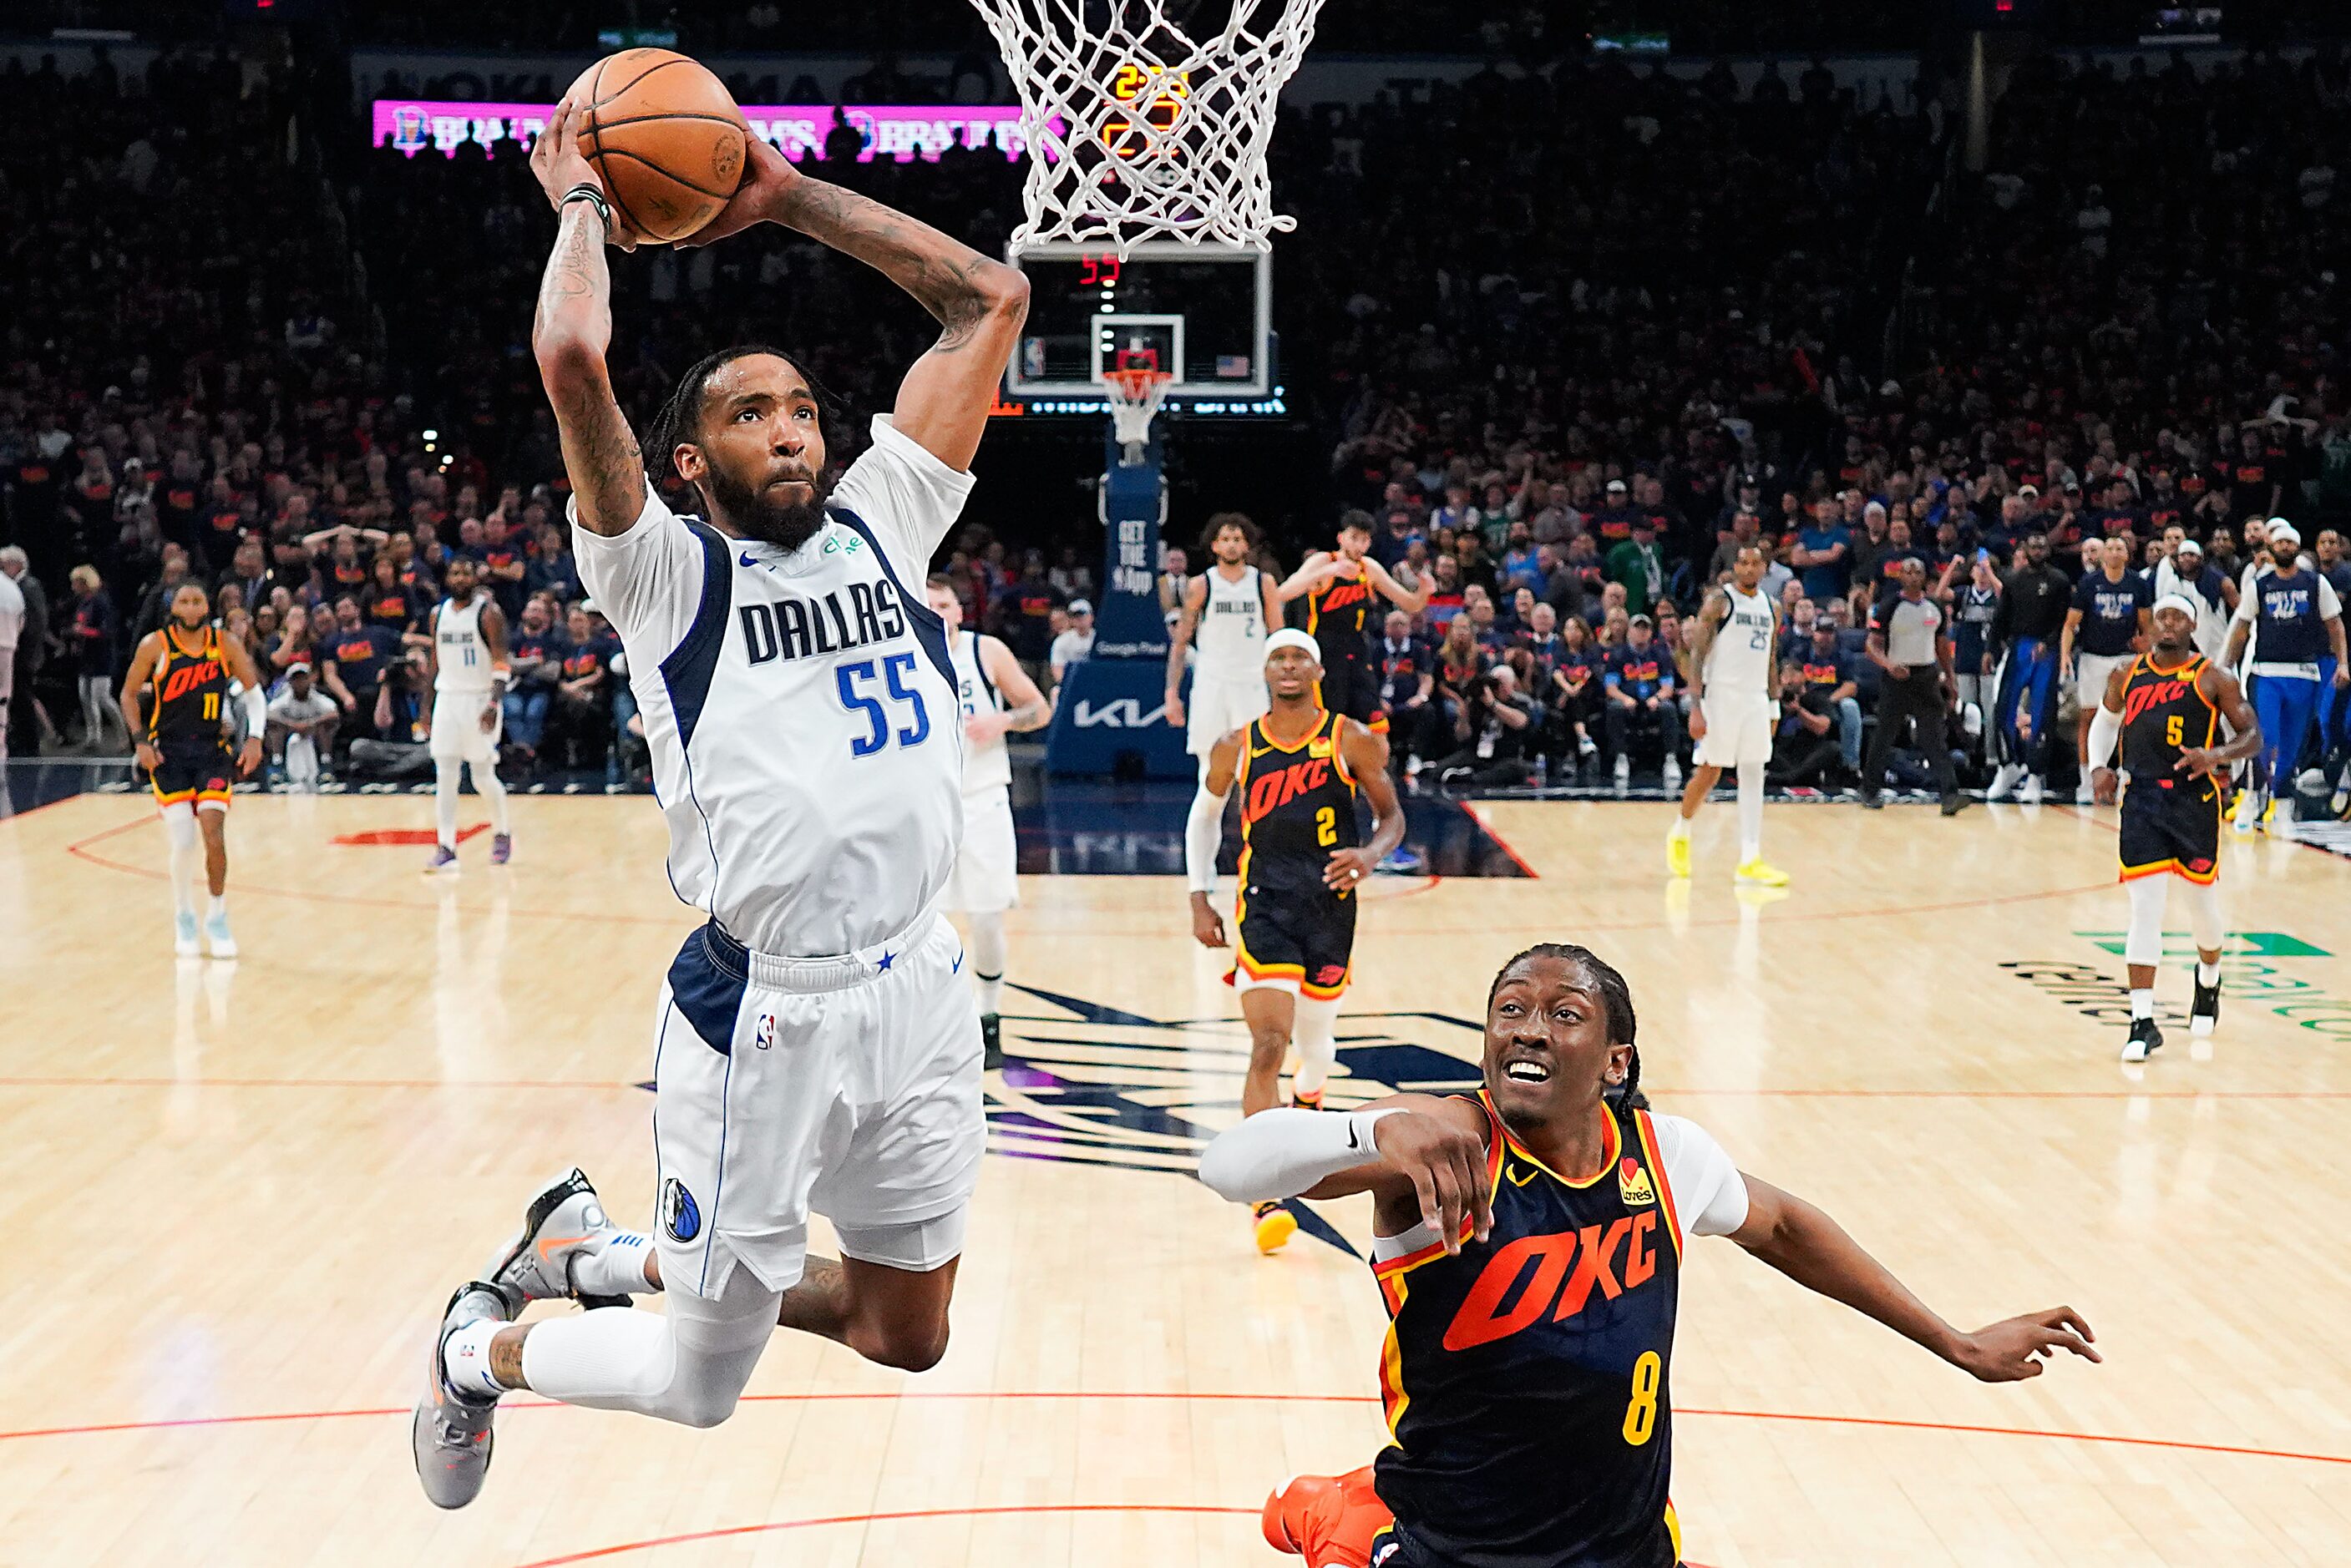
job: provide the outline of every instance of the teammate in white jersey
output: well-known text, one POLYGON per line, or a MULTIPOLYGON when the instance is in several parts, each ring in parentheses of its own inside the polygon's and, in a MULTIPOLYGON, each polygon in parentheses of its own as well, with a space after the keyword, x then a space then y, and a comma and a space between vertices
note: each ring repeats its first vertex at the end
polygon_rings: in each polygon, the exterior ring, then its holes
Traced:
POLYGON ((435 772, 436 848, 426 873, 454 875, 460 869, 457 853, 460 785, 464 769, 470 763, 475 790, 489 803, 494 827, 492 863, 507 864, 512 850, 507 794, 496 771, 507 675, 507 634, 502 612, 487 593, 477 589, 477 568, 471 557, 452 556, 444 575, 448 597, 434 612, 431 628, 434 692, 429 747, 435 772))
POLYGON ((756 137, 737 192, 695 244, 775 221, 876 267, 914 296, 946 328, 904 378, 893 414, 873 419, 871 448, 830 485, 818 391, 799 364, 770 349, 727 349, 689 369, 650 436, 651 474, 611 389, 607 243, 628 244, 575 140, 580 111, 567 100, 532 149, 531 165, 559 216, 532 335, 571 481, 580 576, 622 639, 670 832, 669 873, 680 896, 710 914, 670 964, 657 1011, 654 1059, 658 1236, 612 1228, 585 1177, 574 1170, 533 1199, 520 1236, 445 1308, 412 1427, 414 1459, 431 1501, 463 1507, 483 1484, 496 1399, 510 1389, 705 1427, 726 1417, 777 1324, 827 1336, 875 1361, 919 1371, 942 1355, 967 1209, 985 1142, 977 1021, 955 932, 935 911, 962 836, 962 751, 946 630, 915 589, 973 483, 967 470, 1027 306, 1022 275, 868 199, 806 176, 756 137), (528 1299, 592 1298, 598 1310, 525 1325, 511 1322, 528 1299), (676 476, 696 490, 709 520, 674 514, 648 481, 676 476), (807 1258, 810 1213, 831 1218, 843 1258, 807 1258), (665 1315, 600 1304, 666 1287, 665 1315))
POLYGON ((1283 625, 1277 584, 1249 563, 1261 540, 1261 530, 1241 513, 1220 513, 1208 518, 1202 546, 1215 564, 1184 587, 1179 618, 1171 639, 1165 702, 1168 723, 1186 726, 1186 751, 1196 757, 1205 778, 1208 756, 1218 741, 1270 711, 1264 671, 1266 637, 1283 625), (1196 643, 1197 656, 1192 666, 1192 696, 1188 706, 1181 695, 1186 649, 1196 643))
POLYGON ((1689 730, 1697 742, 1694 763, 1667 844, 1668 868, 1676 878, 1690 876, 1690 825, 1725 768, 1736 769, 1740 847, 1736 880, 1755 886, 1785 887, 1788 877, 1761 858, 1761 834, 1766 769, 1778 713, 1775 606, 1759 587, 1765 569, 1761 551, 1750 545, 1737 553, 1729 586, 1709 590, 1698 615, 1689 628, 1695 701, 1689 730))
POLYGON ((962 630, 962 607, 950 577, 935 573, 926 580, 926 601, 946 628, 951 660, 957 686, 965 753, 963 774, 963 837, 947 886, 943 908, 966 916, 968 952, 979 1006, 984 1069, 1001 1066, 1000 1007, 1008 950, 1002 913, 1018 902, 1016 837, 1009 799, 1011 767, 1005 735, 1041 728, 1050 720, 1050 705, 1001 639, 962 630))

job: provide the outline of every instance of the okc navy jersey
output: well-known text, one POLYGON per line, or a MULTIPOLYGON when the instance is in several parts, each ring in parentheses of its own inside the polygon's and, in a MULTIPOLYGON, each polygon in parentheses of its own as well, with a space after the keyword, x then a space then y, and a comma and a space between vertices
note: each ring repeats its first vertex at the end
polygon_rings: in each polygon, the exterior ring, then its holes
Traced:
POLYGON ((1376 1492, 1395 1515, 1396 1563, 1415 1568, 1669 1568, 1678 1561, 1678 1532, 1668 1498, 1671 1443, 1669 1376, 1677 1299, 1679 1233, 1651 1118, 1604 1109, 1607 1157, 1593 1178, 1574 1182, 1545 1168, 1514 1140, 1481 1093, 1489 1124, 1492 1233, 1447 1257, 1440 1241, 1375 1265, 1392 1321, 1381 1364, 1382 1393, 1395 1443, 1375 1460, 1376 1492))

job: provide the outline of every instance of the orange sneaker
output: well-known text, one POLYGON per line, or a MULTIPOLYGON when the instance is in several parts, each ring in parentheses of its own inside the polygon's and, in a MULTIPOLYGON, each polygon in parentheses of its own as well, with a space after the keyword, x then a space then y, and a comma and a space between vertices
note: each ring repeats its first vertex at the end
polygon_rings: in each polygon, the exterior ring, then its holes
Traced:
POLYGON ((1281 1249, 1297 1231, 1298 1222, 1294 1215, 1280 1203, 1268 1201, 1253 1206, 1254 1232, 1257 1246, 1261 1253, 1270 1254, 1281 1249))
POLYGON ((1292 1554, 1302 1554, 1307 1532, 1309 1511, 1338 1486, 1335 1478, 1321 1476, 1298 1476, 1269 1495, 1261 1514, 1261 1527, 1267 1542, 1278 1551, 1292 1554))
POLYGON ((1374 1492, 1370 1466, 1343 1476, 1299 1476, 1270 1496, 1260 1514, 1264 1538, 1275 1550, 1304 1557, 1308 1568, 1365 1568, 1380 1536, 1393 1522, 1393 1516, 1374 1492))

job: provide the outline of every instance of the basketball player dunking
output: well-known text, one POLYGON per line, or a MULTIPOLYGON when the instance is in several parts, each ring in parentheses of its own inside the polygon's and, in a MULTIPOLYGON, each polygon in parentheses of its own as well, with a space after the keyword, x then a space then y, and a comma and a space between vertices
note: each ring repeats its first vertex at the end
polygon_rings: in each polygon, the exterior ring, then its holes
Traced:
POLYGON ((1336 551, 1312 551, 1278 590, 1280 603, 1303 597, 1307 602, 1305 631, 1318 641, 1323 671, 1319 698, 1322 705, 1384 734, 1390 722, 1381 699, 1381 671, 1370 644, 1369 619, 1375 593, 1416 618, 1427 605, 1433 582, 1426 577, 1416 589, 1406 590, 1368 553, 1372 541, 1372 517, 1361 509, 1349 509, 1340 519, 1336 551))
POLYGON ((1735 876, 1739 882, 1769 887, 1785 887, 1787 875, 1761 858, 1765 780, 1777 716, 1776 609, 1760 587, 1765 567, 1761 552, 1750 545, 1737 553, 1729 587, 1710 590, 1689 633, 1695 696, 1689 732, 1698 743, 1693 772, 1686 786, 1667 845, 1669 871, 1677 878, 1690 876, 1690 825, 1725 768, 1736 769, 1740 850, 1735 876))
POLYGON ((193 580, 174 591, 166 625, 141 640, 117 699, 130 734, 138 735, 137 760, 147 771, 169 840, 177 957, 201 957, 193 888, 195 852, 201 839, 209 895, 202 937, 215 959, 237 957, 225 898, 227 861, 225 829, 234 777, 251 775, 261 761, 267 705, 259 673, 250 653, 211 621, 209 597, 193 580), (226 710, 233 679, 246 716, 246 740, 234 759, 228 747, 226 710), (152 682, 153 700, 142 725, 140 695, 152 682))
POLYGON ((1985 1382, 2032 1378, 2057 1349, 2098 1360, 2086 1323, 2064 1306, 1961 1334, 1931 1312, 1818 1208, 1740 1171, 1713 1138, 1691 1122, 1646 1109, 1630 991, 1619 972, 1581 947, 1544 943, 1510 960, 1489 989, 1479 1096, 1395 1096, 1343 1117, 1274 1111, 1227 1130, 1203 1156, 1201 1179, 1227 1199, 1373 1195, 1374 1267, 1392 1317, 1379 1376, 1393 1439, 1372 1466, 1340 1478, 1300 1477, 1269 1500, 1263 1519, 1269 1542, 1323 1568, 1669 1568, 1679 1562, 1679 1528, 1671 1502, 1671 1369, 1683 1250, 1690 1235, 1726 1235, 1802 1285, 1852 1306, 1985 1382))
POLYGON ((608 243, 620 243, 598 178, 575 144, 580 110, 566 100, 531 151, 532 167, 559 218, 532 335, 571 481, 580 579, 622 637, 670 833, 669 873, 680 895, 710 915, 669 965, 657 1012, 653 1064, 660 1230, 653 1240, 611 1227, 588 1180, 575 1170, 531 1200, 522 1232, 483 1278, 456 1290, 430 1346, 427 1387, 413 1420, 413 1456, 428 1498, 444 1508, 469 1503, 486 1477, 496 1402, 509 1390, 706 1427, 726 1417, 777 1324, 831 1338, 878 1362, 920 1370, 942 1355, 966 1212, 985 1144, 978 1023, 955 933, 935 911, 964 830, 957 691, 944 630, 917 589, 974 482, 967 472, 1028 302, 1021 275, 879 203, 809 177, 756 137, 737 193, 695 243, 774 221, 878 268, 943 322, 942 337, 910 368, 864 453, 831 484, 818 391, 800 364, 771 349, 729 348, 688 369, 646 443, 653 475, 680 477, 697 491, 709 520, 674 514, 660 499, 611 387, 608 243), (522 1326, 511 1322, 527 1300, 575 1294, 602 1300, 666 1287, 666 1314, 603 1308, 522 1326), (843 1257, 806 1257, 810 1212, 831 1218, 843 1257))
MULTIPOLYGON (((1334 1023, 1350 973, 1360 885, 1402 840, 1405 819, 1386 767, 1387 743, 1362 722, 1322 708, 1314 695, 1324 675, 1310 636, 1288 628, 1268 638, 1262 669, 1269 710, 1213 746, 1187 822, 1186 854, 1194 935, 1206 948, 1226 947, 1226 929, 1211 900, 1226 797, 1238 781, 1243 791, 1234 982, 1252 1041, 1242 1099, 1244 1117, 1273 1106, 1293 1037, 1301 1061, 1293 1084, 1293 1106, 1319 1110, 1329 1069, 1335 1062, 1334 1023), (1355 797, 1358 788, 1370 798, 1375 817, 1371 838, 1360 843, 1355 797)), ((1252 1209, 1257 1244, 1263 1252, 1278 1250, 1296 1230, 1295 1217, 1270 1200, 1252 1209)))
POLYGON ((493 819, 492 864, 507 864, 512 849, 507 794, 496 774, 504 696, 507 682, 507 640, 502 611, 486 592, 478 591, 476 565, 469 556, 454 556, 445 567, 446 599, 434 611, 430 631, 434 697, 429 746, 435 771, 436 848, 426 872, 454 876, 459 869, 457 852, 460 785, 464 769, 470 764, 475 790, 488 801, 493 819))
POLYGON ((2223 785, 2235 762, 2259 754, 2264 742, 2262 730, 2234 678, 2196 649, 2199 607, 2184 594, 2170 594, 2157 602, 2152 612, 2153 648, 2110 672, 2087 736, 2088 757, 2096 803, 2114 805, 2118 780, 2112 764, 2119 740, 2122 768, 2131 781, 2121 803, 2118 850, 2130 910, 2125 947, 2131 1020, 2121 1060, 2140 1063, 2164 1042, 2155 1016, 2153 986, 2160 955, 2168 890, 2174 877, 2186 883, 2198 961, 2190 1012, 2191 1034, 2209 1035, 2217 1025, 2223 921, 2217 892, 2223 785), (2225 743, 2214 744, 2222 719, 2234 733, 2225 743))
POLYGON ((1235 512, 1209 517, 1202 542, 1214 565, 1184 586, 1179 618, 1171 639, 1165 701, 1168 722, 1186 726, 1186 747, 1205 774, 1208 755, 1217 742, 1267 711, 1264 659, 1265 638, 1282 625, 1274 582, 1249 562, 1262 535, 1251 520, 1235 512), (1181 694, 1186 651, 1196 640, 1197 657, 1192 667, 1192 695, 1188 709, 1181 694))
POLYGON ((1009 799, 1011 769, 1006 733, 1037 730, 1050 721, 1050 705, 1001 639, 962 629, 961 605, 950 576, 936 573, 926 579, 925 600, 946 627, 957 688, 965 755, 962 787, 963 834, 942 908, 967 917, 968 949, 979 1010, 985 1069, 1001 1066, 1000 1007, 1008 950, 1002 912, 1018 903, 1017 842, 1009 799))

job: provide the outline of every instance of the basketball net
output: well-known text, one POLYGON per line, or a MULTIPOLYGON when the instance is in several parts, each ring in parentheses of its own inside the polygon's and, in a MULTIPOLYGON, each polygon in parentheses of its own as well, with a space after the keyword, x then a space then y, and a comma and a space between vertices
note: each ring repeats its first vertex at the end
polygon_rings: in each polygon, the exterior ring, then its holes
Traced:
POLYGON ((1023 128, 1030 149, 1024 195, 1026 220, 1013 234, 1013 244, 1072 242, 1110 245, 1123 258, 1134 243, 1157 239, 1263 249, 1272 233, 1290 231, 1295 221, 1273 213, 1267 161, 1279 97, 1311 40, 1321 0, 1210 0, 1229 9, 1220 31, 1195 39, 1169 13, 1191 14, 1200 0, 972 0, 995 37, 1023 106, 1023 128))
POLYGON ((1123 461, 1131 464, 1141 461, 1149 438, 1149 427, 1163 401, 1173 374, 1147 366, 1132 366, 1102 371, 1107 402, 1113 416, 1114 437, 1122 445, 1123 461))

